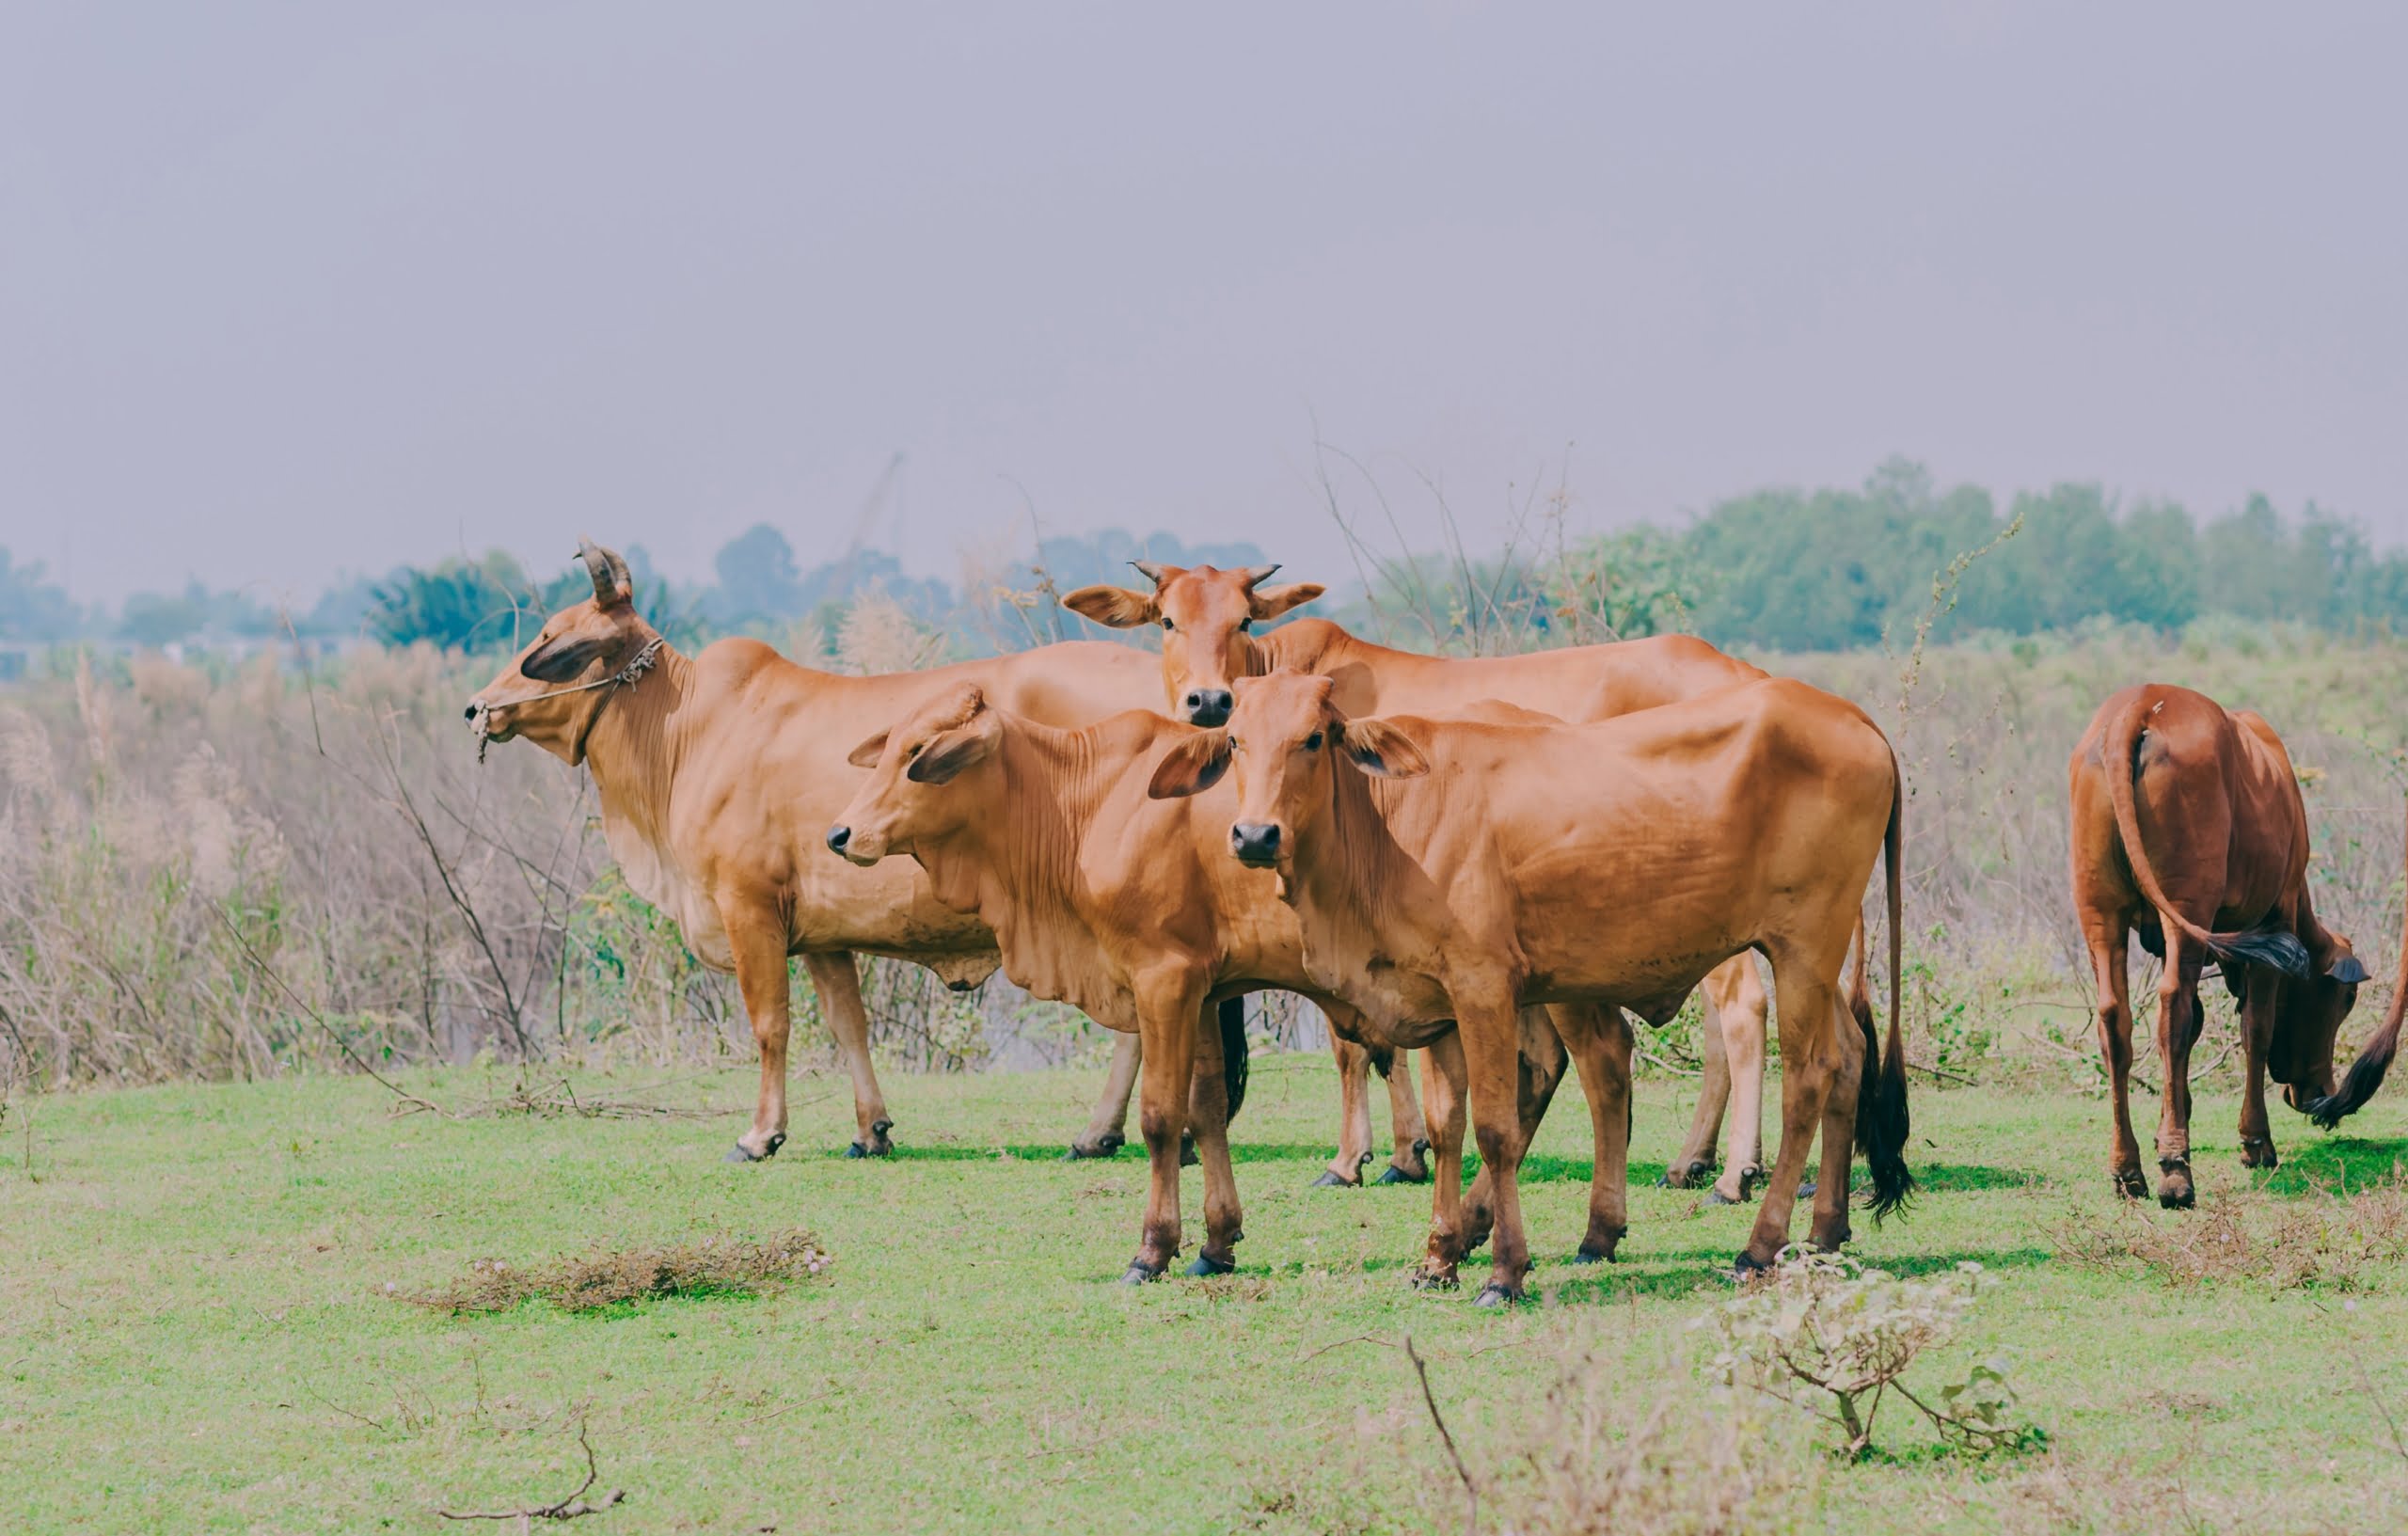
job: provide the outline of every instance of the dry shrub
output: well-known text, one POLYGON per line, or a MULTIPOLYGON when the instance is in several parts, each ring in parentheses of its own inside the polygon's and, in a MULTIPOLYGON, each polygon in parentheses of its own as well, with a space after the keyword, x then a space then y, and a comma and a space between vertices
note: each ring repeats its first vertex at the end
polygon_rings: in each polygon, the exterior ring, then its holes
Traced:
POLYGON ((1626 1352, 1611 1345, 1565 1359, 1531 1427, 1528 1462, 1491 1481, 1483 1503, 1497 1512, 1497 1528, 1516 1536, 1732 1536, 1811 1529, 1811 1512, 1827 1465, 1794 1432, 1734 1392, 1699 1388, 1683 1370, 1671 1372, 1674 1385, 1647 1399, 1633 1392, 1626 1352))
POLYGON ((2347 1291, 2370 1289, 2408 1260, 2408 1178, 2398 1168, 2384 1180, 2344 1195, 2320 1190, 2289 1198, 2245 1187, 2218 1189, 2202 1197, 2199 1209, 2187 1212, 2158 1212, 2136 1201, 2111 1210, 2072 1211, 2052 1233, 2059 1259, 2077 1267, 2117 1272, 2138 1271, 2178 1287, 2211 1282, 2264 1284, 2275 1291, 2310 1287, 2347 1291))
POLYGON ((472 1260, 469 1275, 435 1291, 408 1293, 388 1283, 383 1293, 410 1304, 453 1313, 503 1311, 538 1297, 569 1311, 586 1311, 661 1298, 752 1295, 767 1288, 802 1283, 822 1274, 833 1260, 815 1235, 798 1228, 764 1239, 714 1236, 695 1242, 604 1250, 532 1265, 515 1265, 498 1258, 472 1260))

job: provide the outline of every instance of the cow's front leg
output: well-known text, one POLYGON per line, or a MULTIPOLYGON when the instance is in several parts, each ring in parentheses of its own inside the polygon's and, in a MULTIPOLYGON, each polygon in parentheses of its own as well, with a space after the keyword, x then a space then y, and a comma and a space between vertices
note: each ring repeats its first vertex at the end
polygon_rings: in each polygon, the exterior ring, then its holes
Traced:
POLYGON ((1481 996, 1465 990, 1453 992, 1458 1030, 1467 1069, 1468 1098, 1475 1134, 1494 1202, 1495 1222, 1492 1239, 1492 1274, 1477 1301, 1481 1306, 1498 1306, 1523 1299, 1530 1264, 1518 1192, 1518 1167, 1527 1145, 1523 1125, 1522 1052, 1516 1008, 1510 995, 1481 996))
POLYGON ((2257 1169, 2273 1169, 2280 1164, 2272 1135, 2265 1093, 2267 1060, 2273 1043, 2279 976, 2267 968, 2253 966, 2248 970, 2240 1023, 2245 1053, 2244 1095, 2239 1126, 2242 1165, 2257 1169))
POLYGON ((759 1053, 759 1085, 752 1125, 723 1160, 729 1163, 759 1162, 775 1155, 787 1137, 788 1111, 786 1096, 787 1056, 790 1034, 790 991, 787 966, 787 936, 772 903, 748 901, 733 895, 721 901, 721 916, 733 954, 737 983, 759 1053))
POLYGON ((1149 1154, 1149 1188, 1138 1251, 1123 1276, 1124 1283, 1140 1283, 1161 1276, 1180 1250, 1181 1234, 1180 1191, 1180 1154, 1197 1049, 1196 1033, 1204 989, 1200 980, 1161 980, 1140 990, 1136 1000, 1143 1043, 1139 1102, 1140 1130, 1149 1154))

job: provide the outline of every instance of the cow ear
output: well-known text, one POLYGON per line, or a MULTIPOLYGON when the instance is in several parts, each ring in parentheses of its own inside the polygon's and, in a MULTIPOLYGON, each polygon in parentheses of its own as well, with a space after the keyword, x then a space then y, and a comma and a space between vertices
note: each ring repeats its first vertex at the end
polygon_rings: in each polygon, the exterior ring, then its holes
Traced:
POLYGON ((1250 617, 1259 622, 1268 622, 1323 595, 1326 588, 1320 583, 1303 582, 1283 585, 1250 594, 1250 617))
POLYGON ((946 784, 962 772, 991 756, 996 747, 996 733, 974 723, 944 732, 928 742, 911 761, 905 776, 912 782, 934 785, 946 784))
POLYGON ((1158 765, 1149 784, 1149 798, 1162 800, 1193 796, 1209 788, 1224 776, 1231 759, 1226 729, 1203 730, 1180 741, 1158 765))
POLYGON ((1155 596, 1108 585, 1095 585, 1072 591, 1060 599, 1064 607, 1098 624, 1116 628, 1138 628, 1156 622, 1161 614, 1155 596))
POLYGON ((601 652, 605 642, 598 640, 562 638, 538 647, 524 657, 519 669, 522 675, 531 680, 555 684, 568 681, 581 674, 601 652))
POLYGON ((852 751, 848 759, 851 766, 862 768, 874 768, 883 755, 888 742, 889 732, 881 731, 863 742, 852 751))
POLYGON ((2345 984, 2358 984, 2368 979, 2369 974, 2354 955, 2346 953, 2338 956, 2325 974, 2328 978, 2345 984))
POLYGON ((1420 748, 1402 730, 1384 720, 1369 718, 1346 721, 1340 729, 1340 744, 1348 756, 1364 770, 1377 776, 1395 778, 1418 777, 1428 772, 1431 765, 1420 748))

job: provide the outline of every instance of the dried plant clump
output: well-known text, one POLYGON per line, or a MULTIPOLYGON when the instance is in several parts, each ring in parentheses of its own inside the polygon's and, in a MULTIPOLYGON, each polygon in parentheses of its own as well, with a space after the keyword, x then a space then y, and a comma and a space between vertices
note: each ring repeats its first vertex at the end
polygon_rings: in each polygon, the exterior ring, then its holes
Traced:
POLYGON ((797 1229, 762 1239, 714 1237, 683 1243, 644 1245, 623 1250, 604 1250, 532 1265, 515 1265, 499 1258, 472 1260, 469 1275, 434 1291, 404 1292, 388 1282, 383 1293, 393 1299, 453 1314, 504 1311, 538 1298, 569 1311, 587 1311, 672 1297, 750 1296, 770 1288, 801 1284, 822 1275, 833 1260, 814 1234, 797 1229))
POLYGON ((2158 1214, 2131 1202, 2105 1211, 2079 1211, 2069 1214, 2052 1233, 2059 1259, 2081 1269, 2146 1273, 2169 1285, 2259 1282, 2277 1291, 2312 1287, 2347 1291, 2368 1289, 2408 1262, 2408 1176, 2397 1167, 2388 1179, 2345 1195, 2323 1192, 2288 1198, 2247 1187, 2220 1190, 2193 1212, 2158 1214))

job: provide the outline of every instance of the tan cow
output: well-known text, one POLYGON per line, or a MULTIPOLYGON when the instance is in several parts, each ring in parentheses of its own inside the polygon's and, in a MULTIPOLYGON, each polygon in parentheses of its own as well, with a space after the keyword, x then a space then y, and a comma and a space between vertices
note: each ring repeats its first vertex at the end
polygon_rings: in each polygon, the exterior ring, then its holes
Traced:
POLYGON ((958 990, 977 985, 997 967, 994 939, 974 917, 940 902, 908 863, 862 872, 829 857, 820 845, 825 828, 863 777, 844 757, 852 743, 892 720, 929 689, 975 683, 1033 719, 1079 723, 1151 702, 1159 689, 1155 658, 1120 645, 1080 641, 914 673, 853 678, 802 668, 752 639, 719 640, 689 658, 670 645, 633 609, 631 578, 618 555, 581 541, 594 595, 549 617, 539 634, 467 707, 470 725, 486 742, 523 737, 594 775, 609 845, 631 888, 672 918, 704 963, 735 973, 762 1058, 754 1118, 728 1160, 769 1158, 785 1140, 790 955, 801 956, 853 1082, 858 1132, 848 1155, 884 1154, 892 1123, 872 1066, 854 956, 894 956, 925 964, 958 990))
POLYGON ((2132 1051, 2127 942, 2132 932, 2163 959, 2157 1025, 2165 1078, 2156 1147, 2162 1205, 2187 1208, 2196 1198, 2190 1167, 2189 1053, 2205 1022, 2196 990, 2204 963, 2214 958, 2239 1004, 2246 1066, 2240 1132, 2243 1165, 2269 1168, 2278 1164, 2264 1097, 2268 1075, 2283 1085, 2285 1101, 2329 1129, 2371 1097, 2397 1045, 2400 998, 2337 1092, 2333 1069, 2335 1037, 2368 974, 2347 940, 2319 921, 2307 882, 2309 824, 2295 773, 2278 735, 2262 718, 2174 685, 2143 684, 2115 692, 2100 706, 2068 760, 2071 890, 2096 976, 2098 1029, 2111 1081, 2114 1118, 2110 1171, 2120 1193, 2135 1198, 2148 1195, 2127 1102, 2132 1051))
MULTIPOLYGON (((1399 650, 1362 640, 1332 622, 1304 618, 1258 636, 1254 631, 1324 593, 1316 582, 1262 586, 1278 565, 1224 571, 1206 564, 1190 568, 1134 562, 1155 589, 1149 594, 1101 584, 1064 595, 1063 604, 1098 624, 1121 628, 1161 625, 1163 683, 1174 718, 1210 726, 1228 719, 1233 680, 1287 669, 1332 677, 1335 706, 1348 714, 1450 715, 1494 699, 1575 723, 1606 719, 1767 676, 1766 673, 1690 636, 1667 636, 1496 657, 1445 658, 1399 650)), ((1759 1178, 1766 997, 1755 962, 1743 955, 1714 970, 1703 983, 1711 1017, 1705 1078, 1688 1136, 1668 1170, 1666 1182, 1685 1187, 1705 1180, 1726 1104, 1735 1099, 1728 1154, 1708 1198, 1718 1203, 1741 1202, 1759 1178)), ((1370 1148, 1360 1063, 1340 1054, 1344 1127, 1335 1170, 1370 1148)), ((1861 927, 1850 990, 1850 1006, 1865 1015, 1861 927)), ((1417 1169, 1406 1125, 1400 1115, 1395 1168, 1417 1169)), ((1098 1122, 1118 1123, 1109 1094, 1098 1122)))
MULTIPOLYGON (((1538 725, 1348 717, 1330 677, 1285 673, 1238 682, 1228 727, 1180 745, 1155 774, 1155 793, 1188 794, 1235 769, 1240 812, 1225 831, 1233 863, 1272 872, 1301 924, 1309 977, 1356 1006, 1377 1032, 1402 1021, 1451 1016, 1468 1061, 1470 1111, 1496 1202, 1493 1271, 1482 1304, 1519 1298, 1530 1261, 1518 1205, 1517 1167, 1526 1146, 1516 1084, 1517 1012, 1529 1002, 1579 1003, 1667 1019, 1711 969, 1752 948, 1772 965, 1784 1063, 1782 1143, 1740 1269, 1767 1267, 1783 1245, 1816 1127, 1824 1148, 1811 1240, 1828 1249, 1846 1240, 1851 1142, 1863 1137, 1877 1216, 1900 1206, 1912 1185, 1901 1155, 1909 1127, 1897 992, 1902 797, 1895 759, 1881 731, 1857 707, 1799 682, 1769 678, 1588 725, 1538 725), (1841 1003, 1841 975, 1874 863, 1886 854, 1893 1010, 1886 1067, 1869 1021, 1851 1021, 1841 1003)), ((1456 1126, 1434 1126, 1439 1204, 1423 1276, 1450 1285, 1467 1236, 1455 1196, 1462 1163, 1456 1126)))
MULTIPOLYGON (((1165 800, 1149 792, 1157 767, 1173 749, 1212 733, 1137 711, 1080 730, 1053 729, 992 704, 978 688, 943 689, 853 754, 873 772, 827 833, 828 846, 859 864, 906 853, 926 870, 938 898, 994 931, 1008 975, 1038 996, 1071 1003, 1108 1025, 1143 1036, 1139 1119, 1152 1175, 1139 1248, 1123 1278, 1134 1282, 1158 1277, 1180 1249, 1179 1138, 1192 1117, 1205 1175, 1206 1240, 1191 1275, 1227 1272, 1242 1219, 1219 1106, 1210 1096, 1212 1032, 1197 1029, 1198 1011, 1214 1000, 1269 986, 1297 991, 1323 1006, 1338 1029, 1361 1033, 1353 1010, 1304 971, 1295 916, 1274 896, 1272 877, 1233 863, 1222 850, 1236 802, 1228 794, 1165 800)), ((1628 1037, 1618 1017, 1568 1009, 1554 1027, 1580 1067, 1597 1140, 1589 1258, 1607 1258, 1619 1232, 1628 1116, 1628 1037)), ((1382 1043, 1394 1047, 1450 1046, 1454 1028, 1443 1014, 1390 1026, 1382 1043)), ((1461 1121, 1434 1072, 1434 1119, 1461 1121)), ((1545 1052, 1533 1052, 1537 1074, 1549 1070, 1545 1052)))

